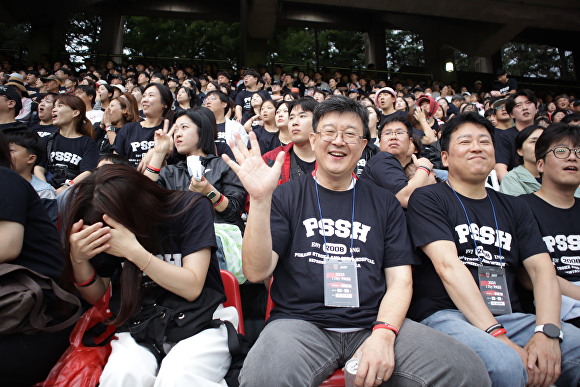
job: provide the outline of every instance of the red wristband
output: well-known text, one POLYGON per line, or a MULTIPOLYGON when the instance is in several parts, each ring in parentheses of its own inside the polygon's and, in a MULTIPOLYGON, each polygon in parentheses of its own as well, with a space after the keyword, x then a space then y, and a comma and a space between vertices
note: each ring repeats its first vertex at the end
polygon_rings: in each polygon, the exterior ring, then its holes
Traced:
POLYGON ((96 269, 91 277, 91 278, 84 282, 80 283, 74 282, 75 285, 79 287, 86 287, 91 285, 95 282, 97 274, 96 269))
POLYGON ((390 330, 394 332, 396 336, 398 335, 399 331, 395 326, 385 323, 386 324, 377 324, 373 326, 372 330, 374 331, 377 329, 386 329, 390 330))
POLYGON ((224 199, 224 195, 222 194, 220 194, 220 197, 218 201, 212 204, 214 208, 215 208, 220 205, 223 201, 224 199))
POLYGON ((505 328, 501 328, 496 330, 491 333, 490 333, 493 337, 497 337, 503 334, 507 334, 507 330, 505 328))
POLYGON ((161 169, 150 166, 152 165, 147 165, 146 168, 156 172, 160 172, 161 169))
POLYGON ((422 169, 426 171, 428 175, 429 176, 431 172, 431 170, 425 166, 420 166, 416 168, 418 169, 422 169))

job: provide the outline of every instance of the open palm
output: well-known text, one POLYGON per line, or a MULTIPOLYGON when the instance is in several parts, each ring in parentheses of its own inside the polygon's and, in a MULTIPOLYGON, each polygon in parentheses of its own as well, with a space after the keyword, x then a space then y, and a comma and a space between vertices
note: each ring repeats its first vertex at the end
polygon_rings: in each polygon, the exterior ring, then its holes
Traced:
POLYGON ((262 159, 258 142, 254 133, 252 131, 249 135, 252 149, 247 149, 243 143, 239 134, 235 133, 235 140, 238 145, 235 147, 233 141, 230 142, 236 161, 234 161, 224 154, 223 159, 238 176, 244 187, 248 193, 252 198, 260 198, 271 194, 277 186, 280 176, 284 152, 278 154, 274 165, 270 168, 262 159))

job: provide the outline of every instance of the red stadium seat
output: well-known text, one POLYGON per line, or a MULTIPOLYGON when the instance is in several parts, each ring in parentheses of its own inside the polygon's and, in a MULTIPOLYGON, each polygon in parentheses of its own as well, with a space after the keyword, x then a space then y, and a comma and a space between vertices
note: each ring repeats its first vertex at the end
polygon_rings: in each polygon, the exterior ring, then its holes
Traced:
POLYGON ((220 270, 225 292, 227 298, 225 302, 223 303, 224 307, 232 306, 235 307, 238 312, 239 317, 238 332, 243 335, 245 335, 245 329, 242 308, 241 296, 238 282, 235 276, 231 273, 225 270, 220 270))

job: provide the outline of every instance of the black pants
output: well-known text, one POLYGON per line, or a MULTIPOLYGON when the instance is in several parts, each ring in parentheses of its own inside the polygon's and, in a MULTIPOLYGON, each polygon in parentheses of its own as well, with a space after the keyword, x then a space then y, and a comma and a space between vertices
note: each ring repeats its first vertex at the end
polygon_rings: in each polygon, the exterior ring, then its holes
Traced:
POLYGON ((32 335, 19 334, 15 335, 0 337, 0 376, 2 385, 11 387, 22 386, 31 386, 38 382, 44 381, 48 374, 52 368, 69 345, 69 336, 73 327, 54 333, 40 333, 32 335))

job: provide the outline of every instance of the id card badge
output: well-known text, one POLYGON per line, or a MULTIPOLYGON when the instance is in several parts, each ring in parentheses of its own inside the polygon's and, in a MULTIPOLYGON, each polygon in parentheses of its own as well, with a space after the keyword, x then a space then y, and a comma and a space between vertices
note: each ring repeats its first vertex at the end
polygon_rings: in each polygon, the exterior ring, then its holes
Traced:
POLYGON ((324 271, 324 290, 325 306, 336 307, 359 307, 359 297, 356 261, 352 258, 325 258, 324 271))
POLYGON ((501 315, 510 314, 512 313, 511 304, 508 291, 506 278, 504 269, 502 268, 490 266, 479 266, 478 271, 479 285, 481 294, 488 308, 494 316, 501 315))

